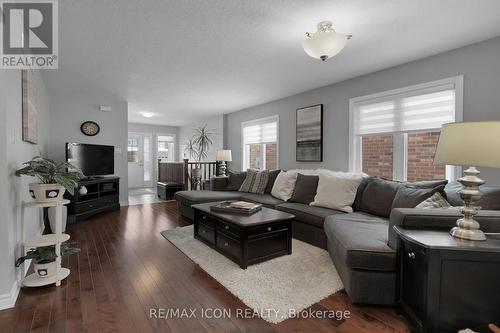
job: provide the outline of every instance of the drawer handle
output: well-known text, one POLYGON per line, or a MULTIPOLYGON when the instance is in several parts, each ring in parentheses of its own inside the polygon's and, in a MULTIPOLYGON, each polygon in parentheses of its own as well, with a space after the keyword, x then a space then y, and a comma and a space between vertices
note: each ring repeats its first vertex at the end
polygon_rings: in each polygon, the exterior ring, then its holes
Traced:
POLYGON ((224 245, 226 247, 229 245, 228 242, 225 242, 224 245))
POLYGON ((269 227, 268 226, 267 231, 272 231, 272 229, 273 228, 269 227))
POLYGON ((411 252, 408 252, 408 255, 409 259, 414 260, 416 258, 415 253, 411 252))
POLYGON ((91 204, 88 206, 91 208, 94 206, 91 204))
POLYGON ((227 231, 229 228, 229 226, 226 225, 225 228, 227 231))

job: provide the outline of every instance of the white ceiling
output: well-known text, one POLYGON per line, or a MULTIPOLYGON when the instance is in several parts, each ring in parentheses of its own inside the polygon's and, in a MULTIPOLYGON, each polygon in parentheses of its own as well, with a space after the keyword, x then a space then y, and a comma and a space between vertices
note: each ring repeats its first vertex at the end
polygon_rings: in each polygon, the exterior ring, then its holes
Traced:
POLYGON ((129 121, 159 124, 182 125, 210 115, 230 112, 256 105, 441 52, 500 35, 500 1, 496 0, 300 0, 192 0, 188 1, 170 0, 59 0, 60 69, 43 71, 43 76, 50 93, 102 95, 129 102, 129 121), (317 22, 326 19, 332 20, 337 31, 353 34, 353 38, 339 55, 323 63, 307 56, 301 46, 304 33, 313 30, 317 22), (141 111, 155 112, 157 116, 147 119, 137 114, 141 111))

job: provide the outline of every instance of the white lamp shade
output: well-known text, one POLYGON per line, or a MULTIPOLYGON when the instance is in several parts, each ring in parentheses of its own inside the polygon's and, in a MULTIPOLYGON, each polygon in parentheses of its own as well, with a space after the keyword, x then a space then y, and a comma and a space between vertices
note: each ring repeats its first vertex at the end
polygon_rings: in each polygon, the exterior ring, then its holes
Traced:
POLYGON ((303 42, 303 48, 306 53, 310 56, 314 58, 323 60, 334 56, 340 52, 345 46, 347 42, 348 37, 346 35, 332 31, 319 31, 305 38, 303 42))
POLYGON ((218 150, 216 154, 216 160, 219 161, 232 161, 232 157, 231 150, 218 150))
POLYGON ((434 164, 460 165, 467 166, 494 167, 500 168, 500 121, 485 121, 483 122, 466 122, 446 124, 442 126, 441 132, 434 160, 434 164))

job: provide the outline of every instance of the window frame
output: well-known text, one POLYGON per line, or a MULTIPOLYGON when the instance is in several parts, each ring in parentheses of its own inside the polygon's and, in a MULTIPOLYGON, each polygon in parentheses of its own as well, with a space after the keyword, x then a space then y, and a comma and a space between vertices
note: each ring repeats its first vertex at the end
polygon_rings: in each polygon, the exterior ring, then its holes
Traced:
MULTIPOLYGON (((275 120, 277 125, 276 128, 276 142, 264 142, 258 143, 264 146, 264 149, 262 149, 262 155, 266 154, 265 153, 265 144, 276 144, 276 169, 279 169, 279 142, 280 132, 279 115, 275 115, 266 117, 245 121, 241 122, 241 137, 242 157, 242 161, 241 170, 246 172, 247 168, 246 166, 247 164, 247 157, 244 136, 244 127, 254 125, 256 124, 270 122, 270 120, 275 120)), ((263 167, 265 167, 266 162, 264 157, 263 160, 263 167)))
MULTIPOLYGON (((354 172, 362 172, 362 141, 360 136, 355 135, 356 123, 355 124, 356 114, 356 105, 362 102, 409 93, 414 93, 414 95, 421 95, 436 87, 453 84, 455 92, 455 122, 463 122, 463 92, 464 76, 461 75, 438 80, 404 87, 352 98, 349 99, 349 171, 354 172)), ((407 161, 408 157, 407 148, 407 132, 392 132, 393 138, 393 179, 403 181, 407 179, 407 161)), ((454 166, 446 165, 446 178, 451 181, 457 179, 463 169, 458 166, 454 166)))
POLYGON ((176 134, 168 133, 156 133, 155 137, 154 152, 155 159, 157 162, 158 158, 158 138, 164 136, 169 136, 173 137, 173 141, 162 141, 165 142, 173 143, 173 156, 172 161, 168 162, 173 162, 177 160, 177 149, 178 151, 177 142, 177 136, 176 134))

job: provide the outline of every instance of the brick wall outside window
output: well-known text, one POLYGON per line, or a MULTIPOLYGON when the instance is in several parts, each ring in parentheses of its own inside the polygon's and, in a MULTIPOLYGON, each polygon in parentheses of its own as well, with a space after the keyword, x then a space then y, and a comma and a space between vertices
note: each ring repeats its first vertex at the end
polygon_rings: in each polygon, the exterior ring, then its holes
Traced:
POLYGON ((275 144, 266 144, 266 169, 271 170, 277 169, 277 145, 275 144))
POLYGON ((249 168, 253 169, 260 168, 261 166, 260 158, 261 156, 261 144, 251 144, 250 147, 249 168))
MULTIPOLYGON (((439 137, 439 132, 421 132, 417 133, 407 133, 407 181, 414 181, 438 179, 446 179, 446 170, 444 165, 433 165, 433 160, 439 137)), ((362 171, 370 175, 381 177, 387 179, 393 179, 393 135, 384 135, 382 136, 364 136, 362 139, 362 171)))
POLYGON ((408 149, 407 180, 410 181, 428 180, 435 179, 446 179, 446 170, 444 165, 433 165, 433 160, 439 137, 439 132, 424 132, 420 133, 408 133, 408 149))
MULTIPOLYGON (((262 161, 260 161, 261 157, 261 150, 264 146, 261 144, 251 144, 250 146, 249 167, 251 168, 258 169, 262 168, 262 161)), ((265 149, 266 169, 276 169, 277 165, 277 144, 266 144, 265 149)))
POLYGON ((376 176, 387 179, 393 179, 393 136, 392 135, 376 136, 363 136, 362 141, 362 171, 371 176, 376 176))

